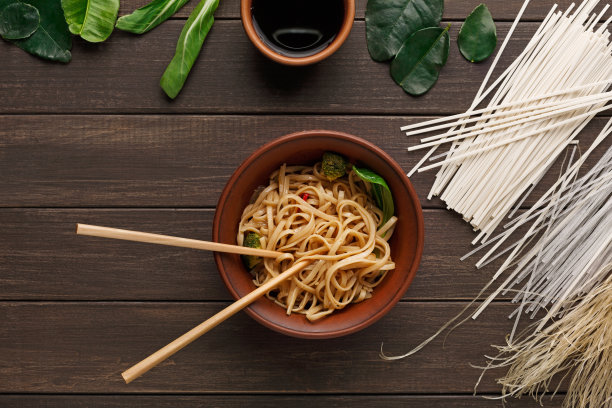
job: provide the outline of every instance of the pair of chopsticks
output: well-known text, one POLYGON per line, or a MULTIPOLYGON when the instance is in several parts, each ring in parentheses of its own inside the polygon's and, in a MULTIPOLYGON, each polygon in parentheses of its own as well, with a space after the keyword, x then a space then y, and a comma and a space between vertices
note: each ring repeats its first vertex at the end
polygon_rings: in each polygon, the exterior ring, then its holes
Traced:
MULTIPOLYGON (((149 356, 122 373, 125 382, 129 383, 142 375, 204 334, 241 310, 296 273, 308 266, 309 261, 300 261, 285 271, 248 294, 149 356)), ((276 258, 286 254, 281 252, 219 243, 155 234, 83 224, 77 224, 76 234, 133 241, 221 252, 237 254, 276 258)))

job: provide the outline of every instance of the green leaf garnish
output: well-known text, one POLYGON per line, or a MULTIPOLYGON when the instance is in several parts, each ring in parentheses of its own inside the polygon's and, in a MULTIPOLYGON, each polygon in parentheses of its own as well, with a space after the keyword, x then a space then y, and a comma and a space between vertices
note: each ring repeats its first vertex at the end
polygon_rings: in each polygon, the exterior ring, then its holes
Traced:
POLYGON ((461 28, 457 39, 460 52, 468 61, 475 62, 479 62, 487 58, 492 54, 496 47, 497 43, 496 27, 491 14, 485 4, 479 4, 466 19, 461 28))
MULTIPOLYGON (((13 40, 13 43, 25 51, 41 58, 51 60, 63 62, 69 62, 71 58, 70 50, 72 45, 72 41, 59 0, 22 0, 21 2, 26 3, 34 7, 38 10, 40 18, 40 22, 36 31, 31 35, 25 39, 13 40)), ((0 1, 0 7, 7 1, 0 1)))
POLYGON ((433 27, 422 29, 416 32, 406 40, 393 61, 390 68, 392 78, 408 93, 415 96, 423 94, 429 90, 436 82, 440 71, 445 64, 447 60, 449 52, 449 37, 448 32, 450 24, 444 29, 437 27, 433 27))
POLYGON ((64 11, 66 22, 68 23, 70 32, 81 37, 87 41, 92 42, 101 42, 107 39, 113 31, 119 7, 119 0, 61 0, 61 4, 64 11))
POLYGON ((5 39, 21 39, 26 38, 33 34, 38 28, 40 21, 40 16, 38 10, 34 7, 28 4, 19 1, 8 5, 0 10, 0 35, 5 39))
POLYGON ((409 36, 421 28, 438 26, 441 20, 444 8, 444 0, 368 0, 365 17, 366 23, 366 34, 368 50, 373 60, 384 61, 393 58, 409 36))
POLYGON ((363 180, 370 183, 372 187, 372 194, 377 205, 383 212, 383 218, 379 227, 384 225, 394 214, 394 206, 392 194, 385 180, 377 174, 370 170, 365 168, 359 168, 353 165, 353 169, 358 176, 363 180))
POLYGON ((120 17, 117 21, 116 27, 121 30, 131 32, 137 34, 142 34, 154 28, 166 20, 178 11, 188 0, 153 0, 152 2, 136 10, 131 14, 120 17))
POLYGON ((175 54, 165 71, 160 81, 160 85, 168 96, 174 99, 181 90, 194 63, 198 56, 204 41, 214 21, 213 15, 218 6, 219 0, 202 0, 190 15, 184 26, 178 41, 175 54))

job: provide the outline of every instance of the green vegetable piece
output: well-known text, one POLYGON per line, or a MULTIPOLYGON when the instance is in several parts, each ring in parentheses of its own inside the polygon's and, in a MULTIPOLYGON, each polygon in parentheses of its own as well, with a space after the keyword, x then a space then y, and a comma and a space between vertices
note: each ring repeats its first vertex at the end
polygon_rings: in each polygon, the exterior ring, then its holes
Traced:
POLYGON ((365 13, 367 45, 371 58, 377 61, 385 61, 394 57, 397 53, 406 39, 412 34, 421 28, 438 26, 442 18, 444 7, 444 0, 368 0, 365 13))
POLYGON ((334 180, 345 175, 348 163, 344 157, 336 153, 330 152, 324 152, 322 159, 322 172, 330 182, 334 180))
POLYGON ((497 42, 496 27, 492 17, 486 5, 480 3, 466 19, 461 28, 457 39, 460 52, 469 62, 479 62, 484 60, 490 56, 496 48, 497 42))
POLYGON ((165 71, 160 81, 161 87, 170 98, 174 99, 181 90, 194 63, 198 56, 204 41, 214 21, 213 15, 218 6, 219 0, 202 0, 192 12, 184 26, 178 41, 175 54, 165 71))
POLYGON ((0 12, 0 35, 5 39, 21 39, 26 38, 33 34, 38 28, 40 21, 40 16, 38 10, 31 5, 19 2, 15 2, 3 8, 0 12))
MULTIPOLYGON (((31 35, 25 39, 13 40, 13 43, 25 51, 40 58, 68 63, 71 59, 71 55, 70 50, 72 45, 72 41, 59 0, 21 0, 22 3, 28 4, 36 8, 39 11, 40 21, 38 29, 31 35)), ((0 8, 4 3, 0 1, 0 8)))
POLYGON ((109 37, 113 30, 119 7, 119 0, 61 0, 62 8, 71 33, 81 36, 85 40, 91 42, 100 42, 104 41, 109 37))
POLYGON ((363 180, 370 183, 372 187, 372 194, 378 207, 383 210, 383 218, 379 227, 383 226, 394 214, 394 205, 391 191, 384 179, 377 174, 370 170, 365 168, 359 168, 353 165, 353 169, 358 176, 363 180))
POLYGON ((137 34, 142 34, 154 28, 166 20, 178 11, 188 0, 153 0, 152 2, 136 10, 131 14, 121 17, 117 20, 116 27, 121 30, 131 32, 137 34))
MULTIPOLYGON (((248 232, 244 239, 243 246, 253 248, 261 248, 260 235, 254 232, 248 232)), ((257 256, 251 255, 241 255, 242 260, 245 265, 249 270, 253 268, 262 261, 262 258, 257 256)))
POLYGON ((444 29, 436 27, 421 29, 407 39, 391 64, 390 70, 392 78, 409 94, 416 96, 426 93, 436 83, 440 71, 447 61, 449 50, 449 37, 448 32, 450 25, 444 29))

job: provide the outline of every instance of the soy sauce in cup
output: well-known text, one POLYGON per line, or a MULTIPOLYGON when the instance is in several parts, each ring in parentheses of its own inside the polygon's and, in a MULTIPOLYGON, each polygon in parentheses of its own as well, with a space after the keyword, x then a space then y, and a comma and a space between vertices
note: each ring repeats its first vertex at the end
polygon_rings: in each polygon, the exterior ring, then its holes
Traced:
POLYGON ((284 56, 294 58, 307 57, 319 53, 332 43, 342 28, 345 16, 344 0, 253 0, 251 9, 253 26, 257 34, 266 46, 275 52, 284 56))

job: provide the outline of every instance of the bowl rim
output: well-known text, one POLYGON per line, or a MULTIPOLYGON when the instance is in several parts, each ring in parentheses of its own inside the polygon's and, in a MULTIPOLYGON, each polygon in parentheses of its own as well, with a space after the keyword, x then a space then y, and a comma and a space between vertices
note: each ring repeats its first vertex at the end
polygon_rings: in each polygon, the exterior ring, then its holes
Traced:
POLYGON ((255 30, 252 20, 252 4, 253 0, 241 0, 241 18, 242 24, 247 36, 256 48, 264 55, 270 59, 283 65, 298 66, 310 65, 322 61, 334 53, 340 48, 347 38, 352 28, 355 16, 355 0, 343 0, 345 8, 345 15, 340 30, 332 42, 324 49, 315 54, 303 57, 291 57, 283 55, 273 50, 264 43, 255 30))
MULTIPOLYGON (((215 212, 213 223, 213 241, 219 242, 220 224, 225 202, 227 201, 233 186, 244 171, 257 161, 262 153, 290 141, 317 136, 329 137, 351 142, 372 151, 386 162, 400 177, 402 183, 406 189, 410 199, 414 205, 416 226, 417 228, 415 254, 411 264, 407 268, 407 275, 393 297, 388 300, 375 314, 357 324, 342 329, 331 331, 315 331, 309 332, 299 331, 280 325, 268 320, 248 306, 243 310, 259 323, 277 332, 294 337, 312 339, 321 339, 338 337, 350 334, 361 330, 376 322, 398 303, 410 285, 419 267, 424 247, 424 218, 420 201, 413 186, 406 174, 393 158, 376 145, 364 139, 344 132, 317 129, 296 132, 284 135, 264 144, 251 153, 234 172, 227 182, 219 198, 215 212)), ((237 300, 241 297, 232 284, 224 267, 221 253, 215 252, 214 257, 218 272, 232 297, 237 300)))

